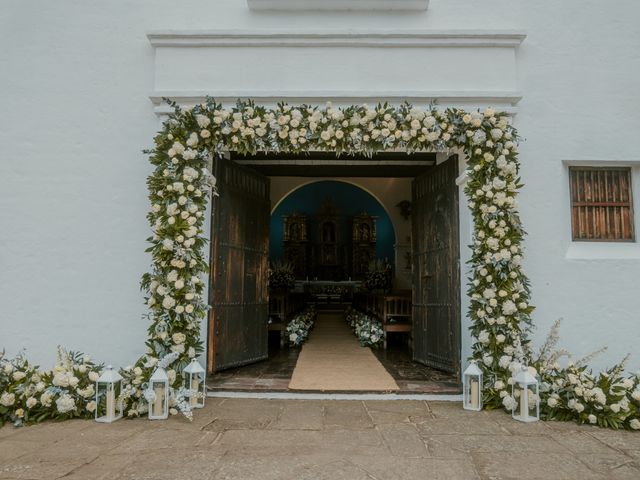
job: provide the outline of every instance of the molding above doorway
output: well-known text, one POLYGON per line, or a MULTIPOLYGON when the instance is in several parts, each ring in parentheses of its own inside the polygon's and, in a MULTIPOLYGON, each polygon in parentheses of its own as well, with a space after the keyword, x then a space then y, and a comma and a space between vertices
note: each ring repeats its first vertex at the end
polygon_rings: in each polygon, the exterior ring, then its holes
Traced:
POLYGON ((146 35, 154 47, 312 47, 449 47, 457 48, 464 47, 509 47, 514 48, 520 45, 526 37, 526 33, 520 30, 400 30, 310 30, 256 29, 252 30, 173 30, 151 31, 146 35))
POLYGON ((255 11, 423 11, 427 10, 429 4, 429 0, 247 0, 248 9, 255 11))
POLYGON ((522 93, 518 91, 368 91, 288 91, 284 90, 264 91, 213 91, 155 91, 149 97, 154 105, 154 112, 158 115, 165 115, 172 112, 172 108, 162 100, 166 98, 185 106, 203 103, 208 95, 224 105, 234 105, 238 99, 252 99, 259 103, 267 105, 274 105, 282 101, 292 104, 323 104, 329 100, 337 106, 368 103, 373 104, 386 101, 392 104, 399 104, 405 101, 414 104, 428 104, 433 103, 448 107, 457 107, 471 110, 485 106, 490 105, 512 115, 516 114, 516 106, 522 97, 522 93))

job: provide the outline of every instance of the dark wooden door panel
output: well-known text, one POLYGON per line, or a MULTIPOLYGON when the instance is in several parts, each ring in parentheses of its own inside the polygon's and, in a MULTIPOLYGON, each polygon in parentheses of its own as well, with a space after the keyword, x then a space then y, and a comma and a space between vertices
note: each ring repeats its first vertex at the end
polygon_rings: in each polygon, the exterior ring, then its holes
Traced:
POLYGON ((414 360, 436 368, 452 372, 459 372, 460 352, 459 224, 458 215, 458 187, 455 182, 458 170, 458 156, 452 156, 446 161, 432 168, 425 174, 415 179, 412 185, 412 224, 413 276, 414 280, 413 301, 413 311, 414 333, 413 354, 414 360))
POLYGON ((219 196, 213 199, 210 290, 210 303, 212 307, 209 317, 208 348, 208 370, 212 372, 247 364, 267 358, 267 337, 268 299, 267 282, 270 210, 269 181, 266 177, 226 159, 217 159, 216 164, 216 173, 219 196))

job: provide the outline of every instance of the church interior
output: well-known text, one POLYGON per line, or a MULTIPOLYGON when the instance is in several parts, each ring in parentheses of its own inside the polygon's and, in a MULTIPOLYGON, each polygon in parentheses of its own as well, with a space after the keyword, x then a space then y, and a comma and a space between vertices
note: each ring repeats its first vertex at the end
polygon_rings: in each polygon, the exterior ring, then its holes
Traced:
POLYGON ((211 390, 311 391, 393 391, 407 393, 458 393, 459 383, 455 374, 430 367, 413 359, 411 227, 411 178, 389 178, 311 179, 302 177, 271 177, 271 213, 269 229, 269 264, 268 359, 248 365, 221 370, 210 377, 208 385, 211 390), (314 316, 308 331, 294 329, 298 318, 314 316))

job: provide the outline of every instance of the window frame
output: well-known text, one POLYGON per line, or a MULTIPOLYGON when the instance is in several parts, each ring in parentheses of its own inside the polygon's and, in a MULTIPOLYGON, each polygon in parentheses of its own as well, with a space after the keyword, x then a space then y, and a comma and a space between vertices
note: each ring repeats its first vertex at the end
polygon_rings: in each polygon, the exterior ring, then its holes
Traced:
MULTIPOLYGON (((600 244, 605 243, 636 243, 636 232, 633 189, 633 168, 630 166, 623 166, 617 165, 613 166, 603 165, 569 165, 568 167, 570 220, 571 236, 572 242, 583 242, 600 244), (575 171, 623 171, 627 173, 628 179, 628 195, 629 199, 628 203, 618 205, 629 208, 629 215, 631 235, 630 238, 583 238, 579 237, 574 229, 574 207, 576 207, 576 202, 574 202, 573 179, 573 175, 575 171)), ((581 205, 587 207, 596 207, 599 205, 581 205)), ((616 205, 603 205, 612 207, 616 205)))

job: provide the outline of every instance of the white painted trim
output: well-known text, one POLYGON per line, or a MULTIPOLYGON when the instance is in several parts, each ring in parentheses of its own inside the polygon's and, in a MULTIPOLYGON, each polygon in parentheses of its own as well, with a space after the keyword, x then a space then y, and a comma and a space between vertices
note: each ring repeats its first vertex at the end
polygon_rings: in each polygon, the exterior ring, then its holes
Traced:
POLYGON ((391 393, 387 394, 365 393, 314 393, 292 392, 255 392, 233 391, 211 391, 207 393, 207 397, 220 398, 275 399, 294 400, 354 400, 358 401, 369 400, 407 400, 430 401, 441 401, 462 402, 462 395, 412 394, 397 394, 391 393))
POLYGON ((515 107, 522 98, 522 93, 518 91, 368 91, 274 91, 154 91, 149 97, 154 105, 154 110, 157 115, 162 115, 170 113, 174 110, 163 102, 163 98, 168 98, 182 105, 192 105, 202 103, 208 95, 224 105, 233 105, 239 99, 251 99, 261 104, 274 105, 281 101, 285 101, 290 104, 324 105, 329 100, 338 105, 350 105, 367 103, 371 105, 386 101, 392 104, 398 104, 406 101, 410 103, 426 105, 434 103, 443 107, 455 106, 466 107, 473 109, 481 105, 495 107, 499 110, 513 115, 518 111, 515 107))
POLYGON ((378 30, 374 31, 356 30, 315 31, 301 30, 279 30, 258 29, 254 30, 173 30, 151 31, 146 35, 153 47, 299 47, 449 47, 509 47, 514 48, 520 45, 526 37, 526 33, 519 30, 378 30))
POLYGON ((633 242, 571 242, 565 256, 566 260, 640 260, 640 244, 633 242))
POLYGON ((248 9, 255 11, 426 11, 430 0, 247 0, 248 9))

